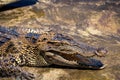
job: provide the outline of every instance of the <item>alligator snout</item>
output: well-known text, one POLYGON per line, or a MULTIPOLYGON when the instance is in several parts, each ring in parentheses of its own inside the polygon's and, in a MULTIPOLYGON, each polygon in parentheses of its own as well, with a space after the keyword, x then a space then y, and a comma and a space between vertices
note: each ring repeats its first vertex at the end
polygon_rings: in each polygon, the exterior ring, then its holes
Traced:
POLYGON ((100 60, 92 59, 88 59, 88 60, 87 64, 86 62, 82 63, 84 62, 80 63, 82 62, 78 62, 80 67, 82 68, 91 69, 101 69, 105 68, 105 66, 100 60))
POLYGON ((105 66, 101 61, 96 59, 90 58, 85 57, 80 55, 81 54, 76 54, 77 61, 78 65, 78 67, 82 68, 93 69, 103 69, 105 66))
POLYGON ((81 68, 88 69, 103 69, 105 66, 100 60, 94 59, 91 57, 86 57, 82 55, 77 53, 73 54, 67 54, 65 53, 52 50, 49 50, 49 51, 44 54, 46 54, 46 58, 48 61, 48 63, 62 66, 66 66, 75 68, 79 68, 83 69, 81 68))

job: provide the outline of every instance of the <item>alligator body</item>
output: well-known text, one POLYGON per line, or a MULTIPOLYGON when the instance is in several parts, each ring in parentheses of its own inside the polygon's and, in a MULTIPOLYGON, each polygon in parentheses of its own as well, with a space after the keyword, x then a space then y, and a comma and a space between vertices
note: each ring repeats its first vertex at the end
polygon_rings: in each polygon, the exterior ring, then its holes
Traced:
POLYGON ((57 33, 50 31, 43 33, 42 34, 38 32, 36 33, 32 31, 26 32, 29 29, 11 28, 0 27, 0 76, 3 77, 11 76, 18 77, 22 80, 31 80, 34 78, 33 74, 29 73, 26 72, 21 69, 20 66, 36 66, 34 67, 46 66, 55 65, 60 66, 64 66, 76 68, 98 69, 102 69, 104 66, 104 64, 99 60, 94 59, 91 57, 96 56, 101 56, 99 57, 106 55, 107 52, 108 51, 103 48, 96 48, 83 44, 79 44, 81 43, 77 42, 70 37, 67 36, 59 33, 57 33))

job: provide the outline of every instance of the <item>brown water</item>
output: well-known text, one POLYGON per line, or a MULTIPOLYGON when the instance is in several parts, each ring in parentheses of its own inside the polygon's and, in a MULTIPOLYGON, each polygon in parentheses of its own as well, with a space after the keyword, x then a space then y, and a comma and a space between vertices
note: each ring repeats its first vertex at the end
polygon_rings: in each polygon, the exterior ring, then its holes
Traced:
MULTIPOLYGON (((96 0, 94 1, 90 0, 89 2, 86 0, 87 1, 79 0, 59 0, 52 2, 41 0, 41 2, 31 6, 28 6, 15 9, 3 12, 0 12, 0 25, 7 26, 7 27, 14 26, 24 27, 37 28, 37 27, 41 28, 41 31, 45 31, 52 30, 67 34, 74 37, 77 41, 82 42, 95 46, 101 46, 106 47, 109 52, 109 54, 105 57, 100 59, 105 63, 106 64, 107 64, 106 68, 102 70, 85 70, 58 68, 42 68, 26 67, 22 67, 27 71, 35 74, 36 78, 35 80, 120 80, 120 52, 120 13, 120 4, 119 0, 114 1, 102 1, 96 0)), ((0 79, 3 80, 11 80, 14 78, 3 78, 5 79, 0 79)))

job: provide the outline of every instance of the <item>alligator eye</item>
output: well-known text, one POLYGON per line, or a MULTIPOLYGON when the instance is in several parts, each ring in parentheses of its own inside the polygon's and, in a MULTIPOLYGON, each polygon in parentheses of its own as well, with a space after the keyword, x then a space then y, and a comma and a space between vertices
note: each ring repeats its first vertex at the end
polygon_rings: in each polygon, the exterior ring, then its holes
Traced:
POLYGON ((21 45, 22 43, 23 42, 19 41, 18 44, 21 45))
POLYGON ((48 38, 43 38, 42 41, 46 41, 47 39, 48 38))

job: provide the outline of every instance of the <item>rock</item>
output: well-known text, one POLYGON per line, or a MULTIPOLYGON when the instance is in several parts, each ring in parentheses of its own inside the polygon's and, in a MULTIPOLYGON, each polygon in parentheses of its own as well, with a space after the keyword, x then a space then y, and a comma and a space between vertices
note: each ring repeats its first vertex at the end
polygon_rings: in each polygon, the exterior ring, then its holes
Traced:
MULTIPOLYGON (((35 74, 37 78, 35 79, 38 80, 81 80, 118 80, 120 79, 119 74, 120 76, 120 53, 119 55, 120 49, 120 21, 120 1, 118 0, 111 0, 103 1, 97 0, 93 1, 91 0, 87 1, 81 0, 37 0, 39 1, 35 4, 30 6, 24 6, 22 7, 4 11, 5 12, 0 12, 0 25, 10 27, 14 26, 32 28, 37 28, 37 27, 41 28, 41 31, 47 31, 52 30, 67 34, 72 36, 78 41, 82 41, 95 46, 103 46, 107 48, 109 52, 108 56, 104 58, 102 58, 102 61, 107 64, 106 68, 102 70, 83 70, 79 69, 53 68, 43 68, 23 67, 23 68, 30 72, 35 74), (51 77, 49 79, 48 75, 49 76, 51 77)), ((12 78, 6 79, 7 78, 3 79, 0 80, 12 80, 12 78)))

